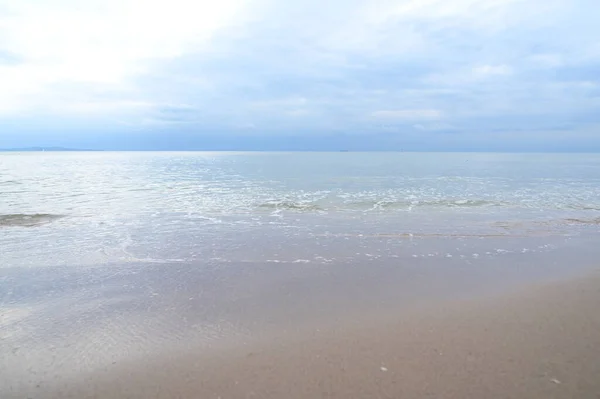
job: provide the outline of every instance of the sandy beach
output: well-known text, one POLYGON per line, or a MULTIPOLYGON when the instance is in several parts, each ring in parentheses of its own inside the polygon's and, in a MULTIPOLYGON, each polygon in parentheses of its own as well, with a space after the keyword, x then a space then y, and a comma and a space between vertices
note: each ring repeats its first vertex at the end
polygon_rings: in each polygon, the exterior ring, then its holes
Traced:
MULTIPOLYGON (((378 398, 600 398, 600 273, 594 272, 583 277, 521 287, 513 292, 464 300, 447 301, 391 312, 375 312, 299 328, 262 333, 231 345, 197 348, 191 346, 164 354, 114 364, 59 383, 47 382, 29 397, 40 398, 378 398)), ((4 397, 23 397, 5 391, 4 397)))

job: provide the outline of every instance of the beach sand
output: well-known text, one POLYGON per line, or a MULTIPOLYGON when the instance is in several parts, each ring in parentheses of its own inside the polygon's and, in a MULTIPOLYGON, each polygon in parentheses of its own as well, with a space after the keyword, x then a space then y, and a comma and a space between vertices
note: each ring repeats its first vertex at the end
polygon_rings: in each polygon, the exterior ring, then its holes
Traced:
POLYGON ((183 349, 114 364, 57 384, 50 383, 39 389, 36 398, 314 398, 600 398, 600 272, 595 272, 584 277, 522 287, 510 293, 449 301, 393 311, 362 313, 340 320, 257 334, 233 345, 216 346, 211 348, 190 346, 183 349))

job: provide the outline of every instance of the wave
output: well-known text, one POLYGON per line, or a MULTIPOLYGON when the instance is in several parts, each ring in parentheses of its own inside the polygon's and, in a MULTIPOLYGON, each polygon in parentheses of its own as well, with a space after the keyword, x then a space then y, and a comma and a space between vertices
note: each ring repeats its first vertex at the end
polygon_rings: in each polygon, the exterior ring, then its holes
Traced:
POLYGON ((0 186, 3 185, 15 185, 22 184, 21 182, 14 180, 8 180, 4 181, 0 181, 0 186))
POLYGON ((30 227, 37 226, 47 224, 64 217, 64 215, 52 214, 0 214, 0 227, 13 227, 11 226, 30 227))
POLYGON ((569 224, 581 224, 596 225, 600 225, 600 218, 582 219, 584 218, 568 218, 563 220, 569 224))
POLYGON ((304 211, 325 211, 322 207, 316 204, 312 203, 307 203, 291 201, 274 201, 260 204, 257 206, 260 208, 276 210, 304 211))
POLYGON ((576 204, 574 205, 570 205, 564 206, 561 208, 566 209, 576 210, 593 211, 600 211, 600 206, 588 205, 580 205, 576 204))
POLYGON ((557 210, 567 209, 581 211, 600 211, 599 207, 587 204, 586 205, 572 204, 567 205, 545 201, 530 202, 526 201, 509 201, 501 199, 465 199, 457 198, 403 199, 351 198, 329 197, 311 201, 303 200, 284 200, 278 201, 274 200, 259 204, 258 208, 277 210, 303 212, 380 212, 407 211, 433 209, 464 209, 491 208, 540 209, 557 210))
POLYGON ((507 203, 501 201, 483 200, 472 200, 450 199, 442 199, 438 200, 374 200, 351 202, 345 204, 353 209, 375 210, 396 209, 404 209, 409 210, 414 208, 429 207, 440 207, 463 208, 478 207, 501 206, 507 205, 507 203))
POLYGON ((314 201, 295 201, 291 200, 273 201, 264 202, 257 205, 258 208, 276 210, 303 212, 348 211, 359 211, 363 212, 376 211, 385 211, 404 210, 409 211, 416 208, 466 208, 487 207, 506 206, 511 204, 502 201, 482 200, 440 199, 441 200, 374 200, 348 201, 348 199, 341 200, 329 199, 328 200, 320 199, 318 202, 314 201))

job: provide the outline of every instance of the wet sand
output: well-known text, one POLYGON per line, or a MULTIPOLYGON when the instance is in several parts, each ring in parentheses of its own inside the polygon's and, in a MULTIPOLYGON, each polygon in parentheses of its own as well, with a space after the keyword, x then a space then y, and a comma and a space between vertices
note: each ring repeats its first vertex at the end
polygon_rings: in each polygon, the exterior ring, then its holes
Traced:
POLYGON ((341 319, 289 329, 276 329, 247 337, 230 345, 206 347, 191 344, 169 352, 116 363, 55 384, 50 381, 39 388, 35 398, 428 398, 600 398, 600 272, 594 272, 584 277, 522 287, 502 294, 434 303, 421 306, 359 314, 341 319))

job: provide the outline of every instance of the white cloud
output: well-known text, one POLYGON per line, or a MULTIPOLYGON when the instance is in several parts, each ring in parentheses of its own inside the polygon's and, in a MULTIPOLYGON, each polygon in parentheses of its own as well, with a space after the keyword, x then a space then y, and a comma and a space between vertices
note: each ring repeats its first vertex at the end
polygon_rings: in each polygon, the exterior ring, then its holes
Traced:
POLYGON ((288 112, 287 111, 287 115, 294 117, 302 117, 307 115, 311 113, 308 110, 304 109, 295 109, 288 112))
POLYGON ((513 72, 512 68, 506 65, 480 65, 482 66, 477 66, 472 69, 472 72, 475 78, 484 78, 492 76, 504 76, 512 74, 513 72))
POLYGON ((492 81, 495 79, 506 77, 514 74, 514 69, 507 65, 486 65, 477 64, 465 67, 453 70, 452 68, 441 73, 435 73, 430 75, 425 78, 425 82, 433 85, 448 86, 458 86, 467 87, 473 85, 479 85, 485 80, 492 81))
POLYGON ((545 53, 541 54, 535 54, 527 58, 536 66, 545 67, 551 68, 560 66, 564 64, 563 58, 560 54, 545 53))
POLYGON ((289 98, 275 99, 256 101, 250 103, 251 108, 284 108, 304 106, 308 103, 307 99, 303 97, 291 97, 289 98))
POLYGON ((1 3, 7 10, 0 19, 0 29, 3 39, 0 43, 0 49, 16 55, 22 62, 3 67, 0 76, 0 114, 27 108, 36 103, 35 96, 59 90, 57 86, 66 83, 92 83, 111 89, 127 86, 131 78, 148 71, 148 60, 177 57, 192 49, 197 49, 207 42, 216 31, 233 23, 246 0, 195 1, 191 0, 159 0, 53 1, 30 1, 24 0, 1 3))
POLYGON ((116 114, 140 113, 156 107, 154 104, 140 101, 135 101, 119 100, 117 101, 90 101, 74 103, 61 104, 59 107, 55 108, 51 105, 49 106, 50 111, 57 114, 76 115, 85 115, 89 116, 109 114, 113 113, 116 114))
POLYGON ((429 123, 425 124, 421 123, 419 124, 413 125, 414 128, 418 130, 427 131, 435 131, 452 130, 456 130, 456 126, 450 125, 452 124, 442 123, 429 123))
POLYGON ((371 8, 370 18, 378 20, 385 19, 425 19, 429 20, 452 19, 482 26, 490 27, 490 23, 503 15, 498 15, 498 11, 521 0, 429 0, 384 1, 376 1, 372 3, 371 8))
POLYGON ((439 119, 442 115, 441 111, 434 109, 402 109, 400 110, 379 110, 371 113, 371 116, 378 119, 410 120, 418 120, 439 119))

